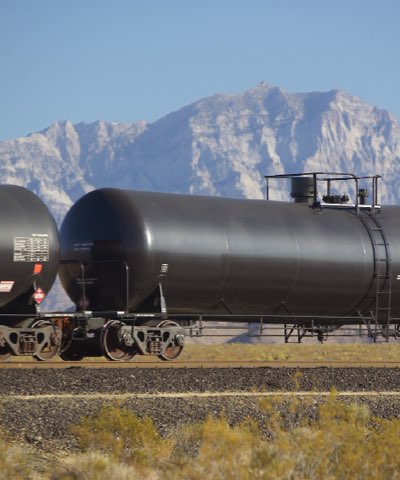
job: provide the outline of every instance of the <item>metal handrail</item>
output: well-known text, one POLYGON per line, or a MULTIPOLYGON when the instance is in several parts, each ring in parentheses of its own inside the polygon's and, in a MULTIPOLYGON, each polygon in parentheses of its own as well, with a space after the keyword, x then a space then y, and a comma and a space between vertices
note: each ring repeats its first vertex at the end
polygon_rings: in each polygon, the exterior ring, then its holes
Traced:
POLYGON ((378 201, 378 181, 381 177, 381 175, 366 176, 358 176, 349 172, 325 172, 320 171, 316 172, 292 173, 285 174, 267 175, 265 176, 267 187, 266 199, 269 200, 270 190, 270 179, 289 179, 301 177, 313 177, 313 206, 322 206, 318 201, 318 192, 317 183, 322 181, 327 183, 327 191, 330 195, 331 181, 345 181, 352 180, 355 184, 355 201, 353 206, 358 212, 359 206, 359 198, 358 194, 359 190, 359 180, 371 180, 372 186, 372 201, 370 207, 372 211, 379 206, 378 201))

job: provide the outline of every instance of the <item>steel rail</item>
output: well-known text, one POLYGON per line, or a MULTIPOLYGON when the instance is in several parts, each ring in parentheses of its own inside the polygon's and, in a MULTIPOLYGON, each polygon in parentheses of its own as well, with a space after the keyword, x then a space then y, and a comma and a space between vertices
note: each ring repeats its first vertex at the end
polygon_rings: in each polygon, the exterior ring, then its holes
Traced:
POLYGON ((139 360, 115 362, 105 360, 72 362, 66 361, 49 361, 41 362, 28 360, 23 362, 14 357, 12 360, 0 363, 0 369, 39 369, 37 368, 60 369, 69 368, 73 367, 91 369, 108 368, 106 369, 131 368, 161 369, 170 368, 176 369, 183 368, 259 368, 263 367, 278 368, 319 368, 323 367, 334 368, 400 368, 400 360, 381 360, 383 361, 365 360, 361 361, 355 360, 323 360, 319 361, 307 360, 233 360, 229 361, 219 360, 209 360, 203 359, 186 361, 182 360, 178 361, 164 362, 155 359, 149 361, 139 360))

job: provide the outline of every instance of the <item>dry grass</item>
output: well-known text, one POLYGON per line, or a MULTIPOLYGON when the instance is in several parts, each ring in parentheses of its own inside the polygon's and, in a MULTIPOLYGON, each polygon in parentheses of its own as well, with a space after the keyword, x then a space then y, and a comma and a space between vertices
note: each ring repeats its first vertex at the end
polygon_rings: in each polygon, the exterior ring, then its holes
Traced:
POLYGON ((19 479, 30 478, 29 474, 31 470, 30 465, 32 460, 29 454, 27 454, 23 447, 17 445, 9 442, 6 438, 0 437, 0 480, 19 479))
POLYGON ((0 479, 87 480, 131 479, 138 478, 145 480, 202 480, 206 478, 212 480, 312 480, 329 479, 382 480, 400 478, 400 420, 395 418, 384 420, 373 417, 366 406, 342 403, 333 391, 330 397, 318 405, 312 404, 313 400, 297 398, 284 400, 276 397, 260 399, 260 408, 264 414, 265 424, 260 426, 250 417, 238 425, 230 425, 224 417, 215 418, 210 416, 202 423, 184 425, 170 438, 159 437, 152 421, 147 417, 140 419, 130 410, 116 406, 108 406, 96 414, 85 418, 73 429, 82 450, 81 454, 69 456, 61 465, 46 469, 47 474, 39 473, 32 457, 26 456, 24 450, 0 439, 0 479), (310 407, 315 408, 315 415, 305 414, 310 407), (287 402, 285 409, 281 409, 283 401, 287 402))
POLYGON ((360 361, 400 361, 400 344, 389 344, 385 343, 369 344, 331 344, 327 343, 321 344, 317 343, 311 344, 295 344, 251 345, 230 343, 232 344, 220 344, 208 345, 190 344, 186 346, 182 354, 179 358, 183 361, 206 360, 227 361, 231 360, 250 361, 283 361, 287 360, 294 361, 345 361, 350 363, 360 361))
POLYGON ((159 439, 154 447, 154 430, 148 419, 139 420, 133 413, 123 409, 110 408, 93 417, 85 419, 75 430, 85 450, 85 454, 69 459, 68 465, 53 475, 51 480, 102 480, 108 478, 131 478, 179 480, 231 480, 340 479, 395 479, 400 477, 400 460, 398 456, 400 445, 400 419, 383 420, 372 417, 368 409, 363 406, 345 404, 338 400, 333 392, 327 401, 318 406, 315 418, 311 419, 304 414, 304 402, 298 399, 291 400, 286 415, 280 413, 280 399, 265 399, 260 402, 260 407, 265 413, 267 434, 250 418, 238 425, 232 426, 223 418, 209 418, 203 423, 185 426, 171 439, 159 439), (111 417, 124 419, 129 428, 115 422, 111 417), (133 439, 137 436, 141 442, 132 449, 133 439), (118 446, 114 448, 112 437, 118 446))

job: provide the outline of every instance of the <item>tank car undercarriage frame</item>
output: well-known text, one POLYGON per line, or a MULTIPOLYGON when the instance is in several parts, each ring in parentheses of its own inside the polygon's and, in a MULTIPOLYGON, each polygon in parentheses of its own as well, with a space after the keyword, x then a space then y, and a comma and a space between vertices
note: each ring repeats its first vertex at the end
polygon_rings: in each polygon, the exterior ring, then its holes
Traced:
MULTIPOLYGON (((392 318, 390 324, 378 323, 373 313, 367 316, 360 315, 343 317, 315 316, 265 315, 201 314, 132 313, 120 312, 96 312, 96 318, 93 312, 87 311, 68 318, 75 326, 68 340, 84 348, 84 342, 98 337, 101 347, 100 354, 113 361, 129 360, 136 355, 156 355, 162 360, 175 360, 184 348, 185 337, 233 337, 232 332, 227 334, 227 330, 239 331, 248 337, 259 338, 266 337, 283 338, 286 343, 300 343, 306 338, 315 338, 322 343, 331 336, 340 337, 363 337, 372 342, 395 340, 400 340, 400 318, 392 318), (104 318, 109 318, 105 323, 104 318)), ((67 360, 75 359, 68 355, 69 344, 64 339, 61 357, 67 360)))
POLYGON ((172 360, 178 357, 183 349, 185 334, 184 328, 173 320, 166 319, 164 315, 150 315, 142 316, 121 312, 78 312, 63 318, 64 326, 64 335, 60 354, 63 359, 71 361, 80 360, 86 356, 103 356, 113 361, 125 361, 130 360, 137 355, 148 355, 157 356, 162 360, 172 360))
POLYGON ((93 356, 103 356, 113 361, 127 361, 138 355, 153 355, 162 360, 174 360, 180 355, 183 349, 186 337, 232 337, 239 333, 254 338, 283 338, 286 343, 300 343, 306 338, 315 338, 321 342, 326 341, 330 336, 341 337, 364 337, 371 342, 400 340, 400 318, 391 318, 390 323, 379 322, 373 312, 369 314, 343 317, 315 316, 267 315, 201 314, 133 313, 118 311, 97 312, 84 311, 75 313, 53 312, 46 312, 24 319, 20 326, 12 326, 0 325, 0 361, 5 361, 11 356, 32 356, 37 360, 50 360, 59 354, 63 360, 74 361, 93 356))
POLYGON ((257 338, 267 337, 274 338, 283 338, 285 343, 300 343, 306 338, 315 338, 320 342, 327 341, 329 337, 337 337, 365 338, 370 342, 400 340, 400 318, 391 318, 389 322, 381 323, 377 319, 373 311, 366 315, 360 313, 356 316, 336 317, 320 316, 256 315, 198 315, 186 316, 174 315, 173 318, 179 323, 183 321, 187 337, 231 337, 240 333, 248 337, 257 338))

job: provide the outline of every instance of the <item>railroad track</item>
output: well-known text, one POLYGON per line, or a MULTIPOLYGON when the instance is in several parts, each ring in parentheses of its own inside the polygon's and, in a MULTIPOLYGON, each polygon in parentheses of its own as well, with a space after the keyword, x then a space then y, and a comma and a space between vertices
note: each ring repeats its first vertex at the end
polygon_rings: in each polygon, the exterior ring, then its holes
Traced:
POLYGON ((60 360, 41 362, 40 361, 28 360, 21 361, 17 359, 13 359, 10 361, 4 362, 0 362, 0 369, 37 369, 50 368, 54 369, 79 368, 95 369, 100 368, 118 369, 125 368, 133 369, 138 368, 162 369, 187 368, 259 368, 263 367, 276 368, 355 368, 400 368, 400 361, 357 361, 335 360, 315 361, 283 360, 269 361, 247 360, 220 361, 212 360, 180 361, 164 362, 156 359, 146 360, 136 360, 124 362, 115 362, 104 360, 95 360, 75 362, 69 362, 60 360))

